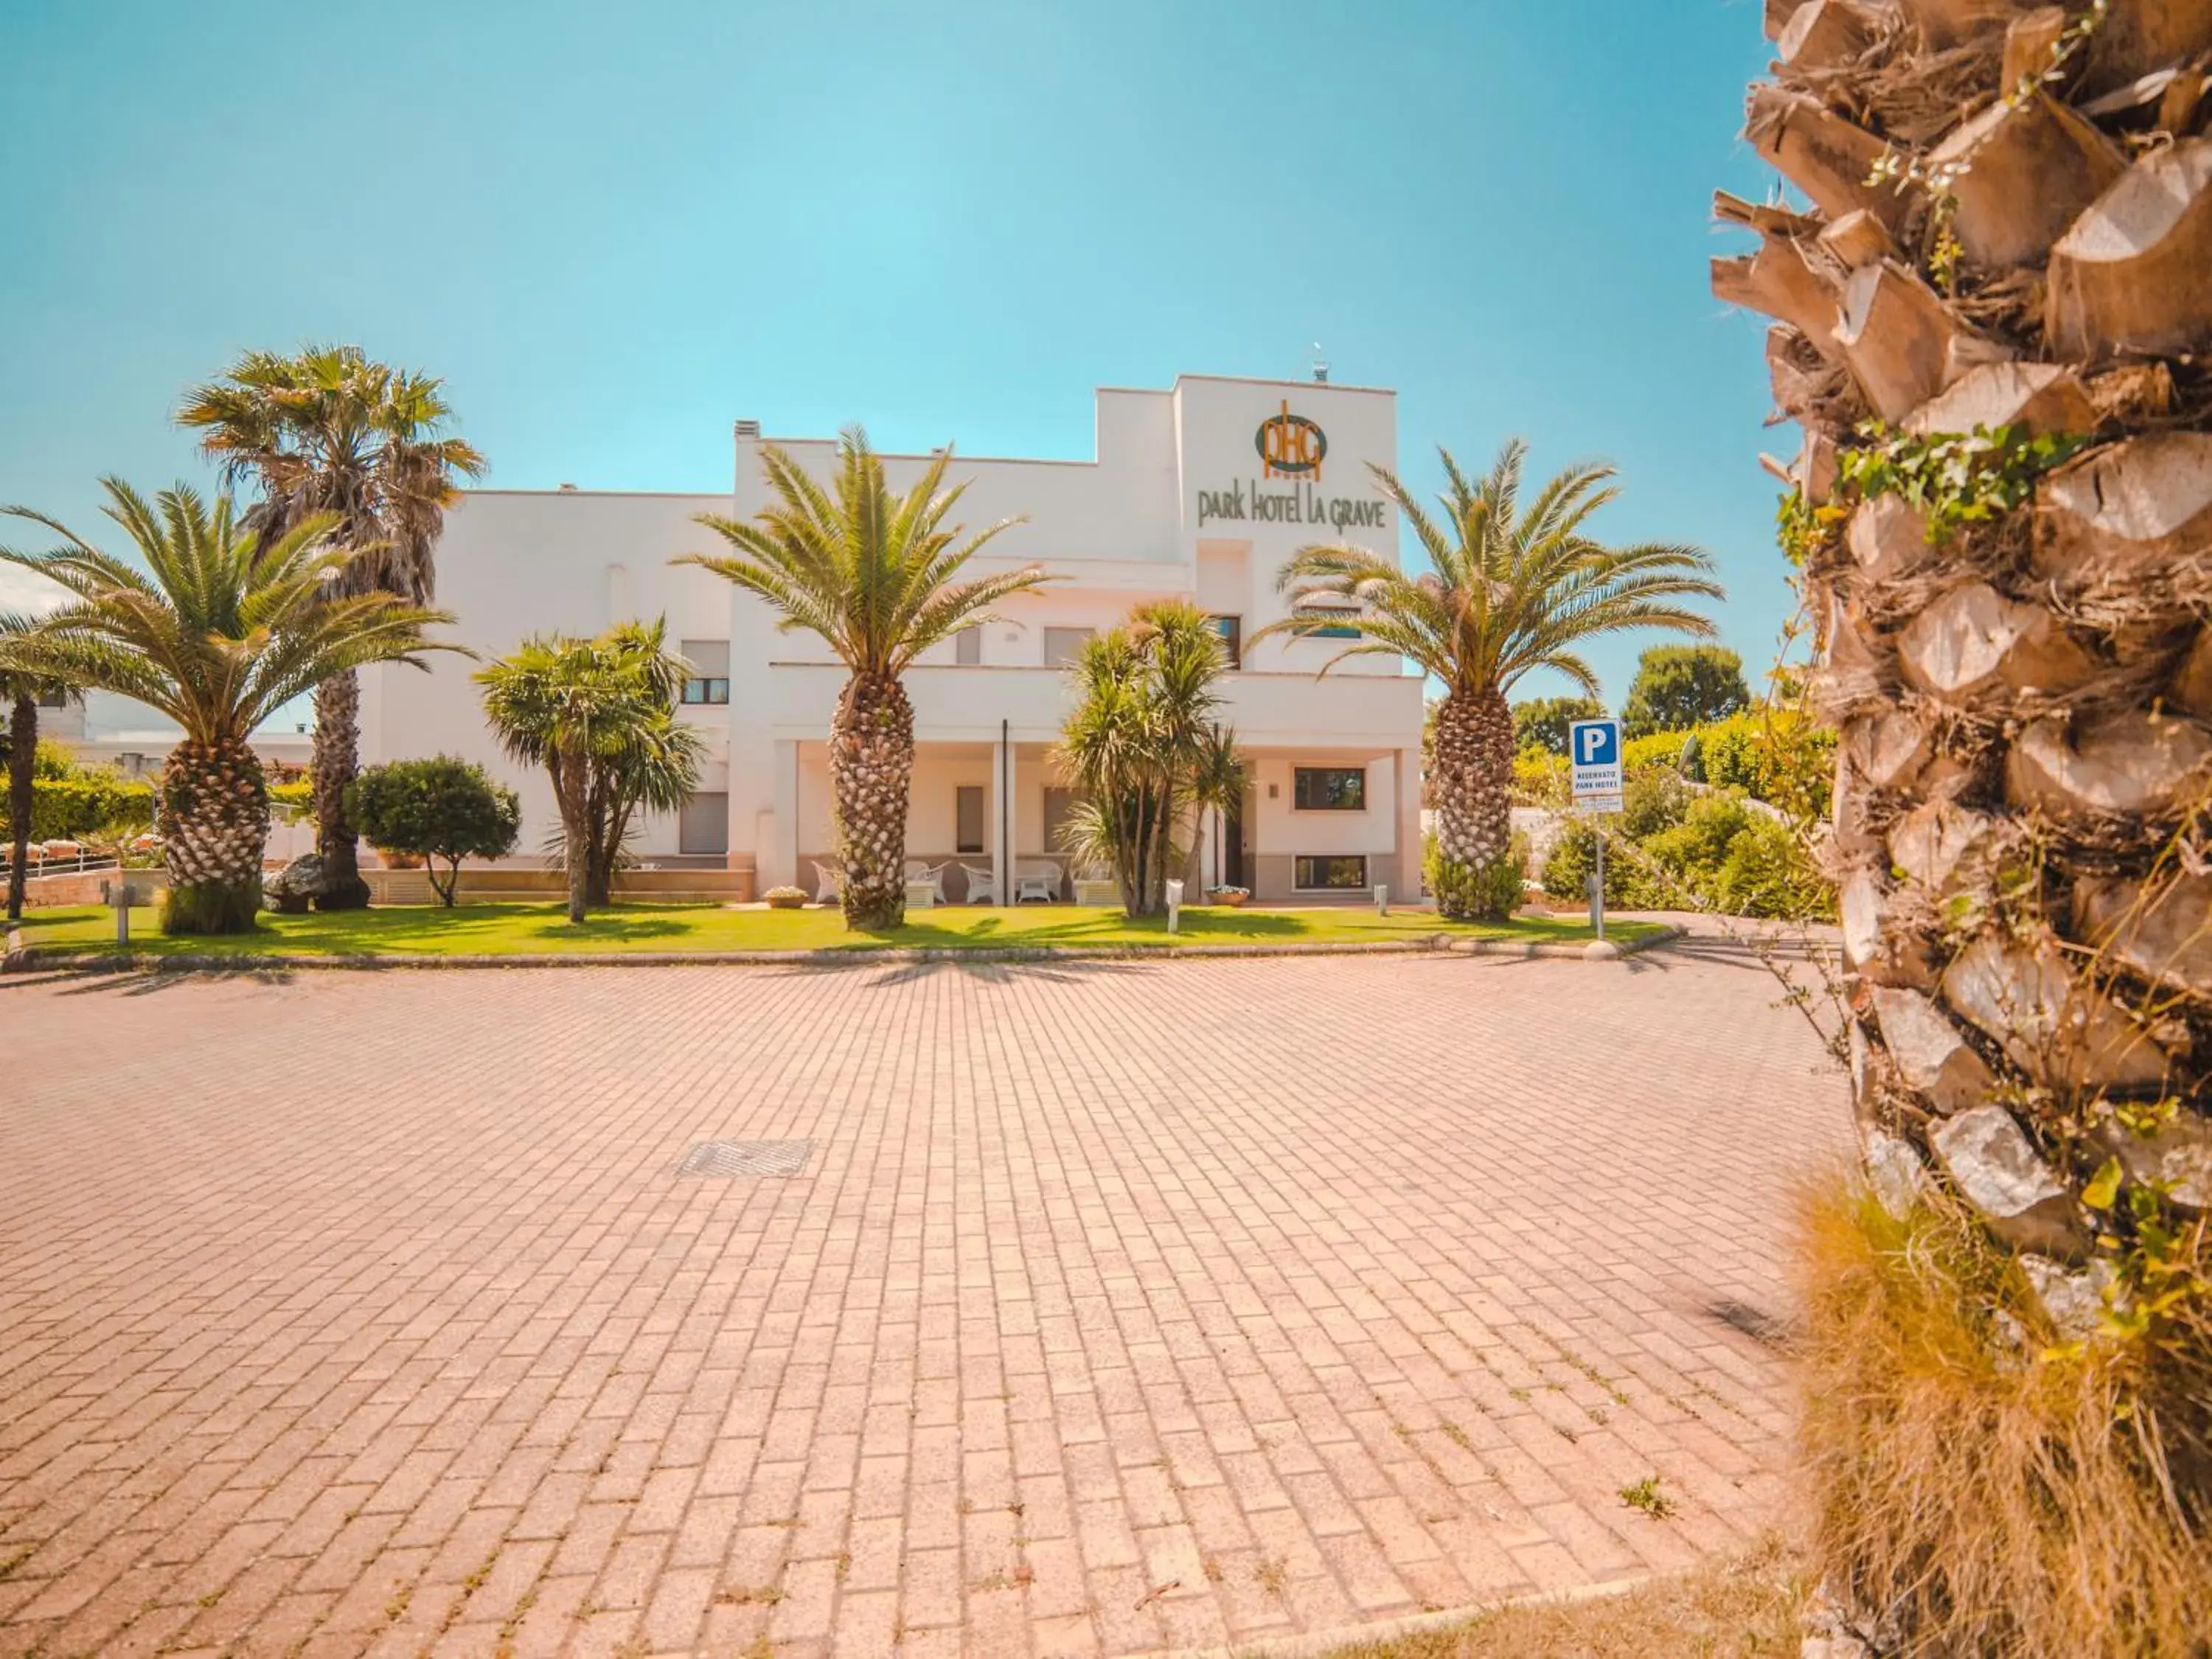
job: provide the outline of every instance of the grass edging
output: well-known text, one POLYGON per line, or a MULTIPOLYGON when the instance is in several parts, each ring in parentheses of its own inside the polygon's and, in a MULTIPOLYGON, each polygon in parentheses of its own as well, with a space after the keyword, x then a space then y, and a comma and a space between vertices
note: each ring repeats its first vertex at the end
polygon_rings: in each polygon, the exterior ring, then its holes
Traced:
POLYGON ((1333 1630, 1249 1639, 1229 1644, 1199 1648, 1155 1650, 1152 1653, 1128 1656, 1128 1659, 1322 1659, 1352 1648, 1364 1648, 1409 1637, 1454 1629, 1501 1612, 1567 1606, 1625 1596, 1656 1582, 1656 1575, 1646 1573, 1630 1577, 1402 1616, 1393 1620, 1340 1626, 1333 1630))
MULTIPOLYGON (((89 946, 79 950, 19 945, 20 933, 11 933, 0 973, 64 968, 86 972, 255 972, 300 969, 331 970, 402 969, 481 969, 696 966, 834 966, 841 963, 1004 962, 1396 954, 1438 954, 1584 960, 1592 944, 1456 938, 1443 933, 1401 940, 1114 945, 951 946, 845 945, 831 949, 695 951, 549 952, 484 955, 406 952, 340 954, 124 952, 89 946)), ((1632 940, 1607 940, 1623 958, 1681 937, 1681 927, 1665 923, 1632 940)))

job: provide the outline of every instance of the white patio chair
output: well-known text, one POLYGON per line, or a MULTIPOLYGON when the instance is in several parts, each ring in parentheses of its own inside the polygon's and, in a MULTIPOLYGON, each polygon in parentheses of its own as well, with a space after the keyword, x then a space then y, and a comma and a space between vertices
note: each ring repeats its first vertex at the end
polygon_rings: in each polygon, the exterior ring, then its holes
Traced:
POLYGON ((1040 860, 1022 861, 1017 866, 1014 902, 1018 905, 1032 902, 1051 904, 1059 901, 1062 878, 1062 870, 1057 862, 1040 860))
POLYGON ((963 862, 961 866, 967 880, 966 902, 969 904, 984 904, 997 905, 1000 902, 997 888, 996 872, 994 867, 972 865, 963 862))
POLYGON ((840 871, 815 860, 813 866, 817 875, 817 902, 825 904, 837 902, 841 896, 842 884, 840 871))
POLYGON ((945 863, 932 867, 923 860, 909 859, 905 861, 903 868, 903 880, 909 884, 925 880, 931 883, 933 890, 933 904, 942 906, 947 902, 944 887, 945 863))

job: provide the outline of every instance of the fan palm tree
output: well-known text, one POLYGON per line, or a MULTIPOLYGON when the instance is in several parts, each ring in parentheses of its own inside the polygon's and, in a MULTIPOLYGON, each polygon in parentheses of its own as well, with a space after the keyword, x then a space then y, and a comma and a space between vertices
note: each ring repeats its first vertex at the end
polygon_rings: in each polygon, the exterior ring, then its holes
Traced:
MULTIPOLYGON (((246 528, 282 537, 312 517, 336 514, 340 540, 362 550, 339 578, 342 592, 351 596, 381 590, 422 606, 434 600, 434 553, 447 511, 459 498, 458 479, 480 477, 486 463, 475 447, 441 431, 451 415, 438 379, 370 361, 357 346, 314 345, 294 356, 256 351, 243 354, 219 380, 191 390, 178 412, 179 423, 202 432, 202 450, 223 467, 226 484, 257 483, 263 498, 244 514, 246 528)), ((344 816, 343 793, 358 770, 359 679, 348 670, 316 686, 313 772, 315 817, 325 880, 319 908, 358 908, 368 902, 368 889, 358 872, 357 836, 344 816)))
POLYGON ((6 736, 11 849, 6 906, 8 921, 20 921, 25 902, 27 849, 32 830, 35 796, 34 775, 41 701, 69 693, 72 689, 66 680, 10 664, 10 641, 27 640, 36 626, 34 620, 21 613, 0 612, 0 702, 9 705, 10 714, 6 736))
POLYGON ((1608 465, 1580 464, 1551 478, 1523 510, 1521 499, 1524 442, 1506 442, 1486 477, 1468 479, 1448 451, 1440 451, 1448 481, 1442 522, 1425 511, 1391 471, 1370 465, 1376 484, 1411 526, 1432 568, 1414 575, 1364 548, 1344 544, 1306 546, 1291 557, 1280 574, 1292 614, 1260 632, 1310 635, 1345 625, 1345 601, 1358 602, 1360 641, 1340 650, 1321 672, 1352 655, 1393 654, 1410 659, 1444 687, 1436 711, 1432 790, 1437 813, 1437 857, 1430 878, 1442 915, 1459 920, 1496 920, 1502 912, 1495 868, 1508 855, 1514 727, 1507 694, 1527 672, 1551 668, 1593 696, 1599 682, 1576 647, 1593 637, 1647 627, 1711 637, 1716 627, 1679 601, 1723 597, 1709 555, 1693 546, 1659 544, 1608 548, 1586 533, 1590 517, 1618 495, 1608 465))
POLYGON ((1221 639, 1210 617, 1187 601, 1176 600, 1140 606, 1126 623, 1088 641, 1068 671, 1079 694, 1054 759, 1082 795, 1067 830, 1071 851, 1113 869, 1128 915, 1163 914, 1166 881, 1188 857, 1188 844, 1178 839, 1200 811, 1228 805, 1241 793, 1243 780, 1233 739, 1216 721, 1220 699, 1213 688, 1228 665, 1221 639))
POLYGON ((874 931, 897 926, 904 917, 903 856, 915 748, 912 708, 901 681, 903 672, 921 653, 971 623, 990 620, 990 605, 1048 580, 1037 567, 957 580, 963 566, 988 541, 1021 520, 1005 520, 969 537, 944 523, 966 485, 943 486, 951 452, 939 450, 903 495, 889 489, 881 459, 857 427, 842 435, 837 474, 826 489, 775 445, 764 446, 763 462, 777 501, 750 524, 709 514, 697 520, 730 544, 732 555, 679 559, 713 570, 782 613, 781 626, 818 634, 850 670, 829 734, 843 912, 849 927, 874 931))
POLYGON ((696 732, 675 717, 675 701, 686 665, 664 649, 665 624, 622 623, 595 640, 537 636, 477 673, 488 720, 507 752, 519 762, 547 769, 559 810, 569 921, 583 923, 590 907, 610 902, 612 876, 635 810, 678 811, 696 789, 703 749, 696 732))
POLYGON ((56 520, 24 507, 0 508, 58 534, 64 544, 40 555, 0 549, 0 557, 55 580, 70 597, 12 647, 16 661, 33 672, 134 698, 178 722, 185 733, 165 764, 160 800, 170 890, 162 925, 173 934, 250 932, 261 896, 261 864, 270 813, 262 766, 248 742, 252 730, 285 702, 328 678, 382 660, 422 665, 421 653, 436 648, 423 630, 450 617, 380 591, 357 592, 348 574, 360 554, 334 543, 336 515, 311 516, 279 534, 248 531, 234 518, 230 496, 209 503, 185 485, 162 492, 153 505, 118 479, 106 478, 107 514, 127 534, 144 568, 101 551, 56 520))

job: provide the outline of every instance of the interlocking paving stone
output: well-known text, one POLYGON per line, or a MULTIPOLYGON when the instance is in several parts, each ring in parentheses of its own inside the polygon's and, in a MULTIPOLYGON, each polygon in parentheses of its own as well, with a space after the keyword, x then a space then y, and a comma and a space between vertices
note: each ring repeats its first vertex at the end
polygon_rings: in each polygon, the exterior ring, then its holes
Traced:
POLYGON ((0 1653, 565 1654, 738 1652, 765 1634, 779 1654, 1091 1656, 1240 1641, 1662 1570, 1740 1541, 1776 1516, 1789 1404, 1770 1322, 1788 1314, 1778 1264, 1788 1180, 1849 1146, 1841 1085, 1764 971, 1741 954, 1696 942, 1621 965, 1401 957, 64 980, 0 988, 0 1653), (799 1174, 722 1181, 678 1173, 704 1141, 812 1142, 799 1174), (1682 1508, 1663 1522, 1626 1509, 1618 1488, 1656 1472, 1682 1508))

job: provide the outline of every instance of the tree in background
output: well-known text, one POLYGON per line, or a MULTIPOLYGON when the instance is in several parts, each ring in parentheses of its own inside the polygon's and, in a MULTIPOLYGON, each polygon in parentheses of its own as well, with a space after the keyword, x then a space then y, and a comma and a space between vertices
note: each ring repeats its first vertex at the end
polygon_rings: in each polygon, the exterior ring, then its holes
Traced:
POLYGON ((1508 867, 1515 731, 1506 694, 1528 672, 1553 668, 1595 697, 1598 681, 1575 648, 1590 638, 1644 627, 1710 636, 1714 625, 1679 602, 1723 596, 1706 553, 1692 547, 1656 544, 1611 549, 1589 536, 1589 519, 1617 495, 1610 467, 1580 465, 1553 477, 1523 507, 1521 492, 1525 445, 1517 439, 1505 445, 1488 477, 1476 482, 1465 476, 1448 451, 1440 452, 1448 481, 1443 522, 1432 518, 1389 470, 1370 466, 1378 489, 1397 507, 1419 541, 1432 568, 1416 575, 1364 548, 1346 544, 1306 546, 1285 565, 1279 582, 1291 599, 1291 616, 1259 632, 1312 635, 1345 625, 1344 599, 1358 600, 1360 640, 1333 656, 1322 672, 1353 654, 1390 654, 1410 659, 1446 687, 1437 711, 1433 779, 1437 849, 1429 878, 1442 915, 1458 920, 1499 920, 1520 896, 1520 873, 1508 867))
POLYGON ((1750 696, 1737 653, 1715 645, 1656 646, 1644 652, 1621 715, 1624 738, 1632 738, 1661 731, 1686 731, 1747 708, 1750 696))
POLYGON ((1067 830, 1073 853, 1114 871, 1128 915, 1164 915, 1166 881, 1188 860, 1188 832, 1202 811, 1231 805, 1243 790, 1243 770, 1231 735, 1219 726, 1217 683, 1228 666, 1220 636, 1206 614, 1183 600, 1139 605, 1127 623, 1089 641, 1066 672, 1078 699, 1066 722, 1054 763, 1080 793, 1067 830))
POLYGON ((9 716, 4 734, 0 734, 6 757, 11 848, 6 902, 8 921, 21 921, 26 894, 27 847, 32 836, 34 782, 39 750, 39 714, 41 700, 74 690, 66 681, 35 671, 27 662, 10 663, 10 641, 26 641, 36 625, 33 619, 18 613, 0 612, 0 702, 8 705, 9 716))
POLYGON ((2117 1657, 2203 1653, 2212 1623, 2212 104, 2203 97, 2212 6, 2127 0, 2059 5, 1768 1, 1776 77, 1751 89, 1747 140, 1802 192, 1807 209, 1720 198, 1718 212, 1759 240, 1755 253, 1714 262, 1715 293, 1776 319, 1764 342, 1778 407, 1805 429, 1780 521, 1817 633, 1816 708, 1839 727, 1828 852, 1839 886, 1842 1018, 1868 1184, 1808 1205, 1799 1259, 1803 1413, 1817 1561, 1834 1596, 1817 1644, 1831 1651, 2117 1657))
POLYGON ((1036 566, 963 580, 958 573, 982 546, 1020 520, 1004 520, 971 536, 944 524, 966 485, 943 486, 951 448, 936 452, 908 491, 894 495, 864 432, 856 427, 842 434, 837 473, 827 489, 778 447, 765 445, 762 459, 778 502, 749 523, 705 514, 698 521, 727 542, 732 555, 679 559, 713 570, 782 613, 781 626, 818 634, 850 671, 830 726, 830 750, 843 914, 848 927, 874 931, 903 921, 905 842, 915 750, 912 708, 901 678, 918 654, 969 625, 990 620, 990 605, 1048 580, 1036 566))
POLYGON ((447 908, 455 905, 459 866, 465 858, 496 859, 514 850, 520 824, 520 805, 514 790, 492 780, 482 767, 450 756, 388 763, 363 769, 349 788, 345 804, 349 819, 372 846, 382 851, 422 858, 433 888, 447 908))
POLYGON ((126 532, 143 566, 103 553, 55 520, 23 507, 3 509, 61 535, 65 545, 42 555, 0 549, 0 558, 50 577, 70 597, 10 647, 13 659, 33 672, 134 698, 177 722, 185 735, 167 759, 161 782, 161 827, 171 884, 162 925, 172 934, 250 932, 260 903, 262 858, 270 815, 262 765, 248 742, 252 729, 286 702, 328 678, 383 660, 419 665, 430 643, 424 629, 451 618, 380 591, 361 592, 347 577, 357 553, 334 542, 336 515, 307 518, 281 534, 247 532, 234 520, 229 496, 212 505, 181 484, 151 504, 118 479, 108 478, 106 514, 126 532))
MULTIPOLYGON (((435 599, 434 554, 447 510, 459 500, 459 480, 480 477, 486 463, 475 447, 443 432, 451 414, 438 379, 370 361, 357 346, 312 345, 295 355, 247 351, 220 379, 187 393, 178 422, 202 433, 202 450, 222 466, 227 484, 257 483, 263 496, 245 515, 246 527, 279 538, 313 517, 336 515, 338 540, 358 551, 337 579, 346 597, 381 591, 423 606, 435 599)), ((368 888, 359 874, 356 836, 343 811, 343 793, 358 770, 359 678, 348 670, 316 686, 313 776, 323 886, 314 902, 324 909, 357 908, 368 903, 368 888)))
POLYGON ((1567 755, 1570 727, 1575 721, 1602 718, 1607 711, 1595 696, 1564 696, 1523 701, 1512 705, 1516 750, 1534 745, 1561 757, 1567 755))
POLYGON ((636 811, 678 811, 696 788, 703 749, 696 732, 676 716, 674 706, 686 665, 664 650, 665 626, 623 623, 594 640, 535 637, 477 673, 488 719, 507 753, 524 763, 546 768, 561 817, 561 856, 567 876, 568 919, 580 925, 591 906, 610 903, 613 875, 636 811))

